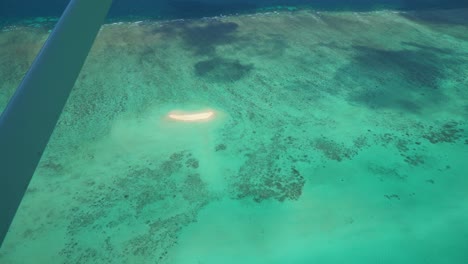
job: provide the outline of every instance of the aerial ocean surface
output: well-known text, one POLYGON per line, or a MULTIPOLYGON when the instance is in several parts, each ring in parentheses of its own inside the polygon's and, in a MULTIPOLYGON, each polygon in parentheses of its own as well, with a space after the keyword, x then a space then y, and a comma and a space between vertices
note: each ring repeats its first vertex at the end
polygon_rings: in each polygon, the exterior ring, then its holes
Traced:
MULTIPOLYGON (((38 263, 124 263, 251 264, 318 263, 322 264, 359 263, 468 264, 468 34, 468 9, 449 2, 451 7, 409 8, 334 8, 305 7, 298 4, 269 7, 265 4, 221 12, 204 8, 195 15, 123 15, 115 5, 107 23, 101 29, 0 251, 0 264, 38 263), (172 118, 180 114, 210 114, 208 119, 189 122, 172 118)), ((55 24, 59 11, 35 16, 10 4, 11 15, 4 14, 0 29, 0 111, 4 108, 55 24)))

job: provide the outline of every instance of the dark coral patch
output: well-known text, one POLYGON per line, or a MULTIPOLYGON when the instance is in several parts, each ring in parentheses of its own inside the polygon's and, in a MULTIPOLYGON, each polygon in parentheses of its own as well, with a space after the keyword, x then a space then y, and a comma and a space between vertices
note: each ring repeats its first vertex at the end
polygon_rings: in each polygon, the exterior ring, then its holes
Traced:
POLYGON ((418 114, 423 110, 444 103, 446 99, 446 92, 440 82, 450 77, 461 86, 465 84, 464 78, 452 77, 457 75, 463 76, 463 67, 466 54, 453 50, 435 47, 428 49, 424 44, 411 42, 401 42, 406 47, 402 49, 384 49, 371 46, 353 46, 353 52, 354 56, 351 62, 337 71, 335 78, 346 88, 340 91, 351 103, 363 105, 372 109, 391 109, 418 114))
POLYGON ((255 202, 261 202, 268 199, 274 199, 282 202, 285 200, 296 200, 300 198, 305 181, 304 177, 300 174, 298 170, 291 166, 290 171, 282 172, 277 167, 276 171, 268 171, 261 177, 257 178, 258 182, 249 181, 242 183, 237 186, 238 190, 237 198, 241 199, 247 197, 252 197, 255 202))
MULTIPOLYGON (((336 141, 323 137, 314 140, 312 144, 313 147, 320 152, 329 159, 337 161, 341 161, 345 159, 350 159, 354 157, 357 153, 357 151, 351 148, 346 147, 344 144, 335 142, 336 141)), ((358 140, 357 145, 365 143, 358 140)))
POLYGON ((188 158, 190 159, 187 159, 186 163, 186 167, 196 169, 199 167, 199 161, 197 159, 193 158, 188 158))
MULTIPOLYGON (((105 247, 109 255, 113 250, 112 240, 107 239, 105 235, 97 235, 92 246, 81 242, 83 235, 91 230, 103 230, 110 233, 118 233, 121 225, 140 225, 146 223, 148 229, 143 232, 132 234, 123 246, 123 256, 142 256, 161 260, 165 259, 169 249, 177 243, 177 235, 182 228, 196 220, 197 212, 210 201, 211 196, 200 176, 191 170, 198 162, 188 151, 178 151, 161 161, 153 161, 154 165, 137 167, 130 166, 106 184, 99 184, 87 185, 87 195, 80 194, 74 199, 81 205, 70 208, 70 222, 67 228, 67 241, 59 254, 74 263, 85 263, 93 260, 102 263, 109 263, 108 254, 99 254, 98 248, 105 247), (154 206, 163 208, 169 206, 173 207, 177 214, 159 214, 154 210, 154 206), (189 163, 189 168, 183 166, 189 163), (172 202, 175 198, 177 202, 172 202)), ((128 262, 126 257, 122 257, 128 262)))
POLYGON ((227 148, 225 144, 218 144, 215 148, 215 150, 216 152, 226 150, 226 148, 227 148))
POLYGON ((241 79, 247 75, 253 68, 253 66, 249 64, 244 64, 237 60, 226 59, 219 57, 215 57, 215 58, 198 62, 194 67, 196 75, 215 82, 228 82, 237 81, 241 79))
POLYGON ((257 202, 273 199, 281 202, 287 200, 297 200, 301 196, 303 187, 305 183, 305 178, 295 166, 294 156, 283 157, 285 152, 282 144, 276 144, 272 151, 268 151, 263 147, 258 151, 247 155, 248 159, 245 164, 241 166, 238 174, 235 179, 234 188, 234 196, 238 199, 251 198, 257 202), (284 153, 282 156, 276 152, 284 153))
POLYGON ((441 127, 437 128, 430 127, 428 132, 425 133, 422 137, 424 138, 433 144, 442 143, 453 143, 461 139, 463 136, 464 129, 460 128, 459 127, 459 123, 454 121, 450 121, 442 125, 441 127))
POLYGON ((181 37, 182 40, 185 47, 192 51, 196 55, 212 55, 216 53, 216 48, 221 45, 231 44, 242 39, 237 36, 238 23, 230 22, 211 21, 209 22, 200 24, 186 23, 183 22, 166 24, 158 28, 153 30, 153 33, 158 34, 162 34, 169 38, 181 37))

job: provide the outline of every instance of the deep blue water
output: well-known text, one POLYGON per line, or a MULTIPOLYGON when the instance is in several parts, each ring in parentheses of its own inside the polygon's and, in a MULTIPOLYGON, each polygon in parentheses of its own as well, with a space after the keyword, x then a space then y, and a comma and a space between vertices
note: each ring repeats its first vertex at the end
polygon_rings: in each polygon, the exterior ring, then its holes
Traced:
MULTIPOLYGON (((468 0, 115 0, 108 17, 113 18, 135 16, 165 18, 191 18, 224 14, 255 12, 261 9, 282 6, 291 6, 308 7, 323 10, 354 10, 358 11, 384 8, 409 10, 435 8, 453 8, 468 7, 468 0)), ((70 0, 0 0, 0 18, 19 18, 45 16, 59 16, 70 0)))

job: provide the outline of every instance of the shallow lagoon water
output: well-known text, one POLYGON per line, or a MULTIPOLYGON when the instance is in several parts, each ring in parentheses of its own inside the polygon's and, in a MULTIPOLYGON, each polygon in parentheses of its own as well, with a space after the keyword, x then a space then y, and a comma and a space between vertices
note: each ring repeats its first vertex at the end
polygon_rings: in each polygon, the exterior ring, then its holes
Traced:
MULTIPOLYGON (((101 30, 32 181, 0 253, 0 263, 341 263, 465 263, 468 258, 468 181, 466 177, 468 145, 468 30, 468 9, 410 12, 319 12, 307 10, 172 21, 143 21, 107 24, 101 30), (202 122, 177 122, 167 117, 172 110, 197 111, 211 108, 216 114, 214 119, 202 122)), ((8 26, 0 32, 0 80, 0 104, 3 108, 49 33, 46 27, 8 26)))

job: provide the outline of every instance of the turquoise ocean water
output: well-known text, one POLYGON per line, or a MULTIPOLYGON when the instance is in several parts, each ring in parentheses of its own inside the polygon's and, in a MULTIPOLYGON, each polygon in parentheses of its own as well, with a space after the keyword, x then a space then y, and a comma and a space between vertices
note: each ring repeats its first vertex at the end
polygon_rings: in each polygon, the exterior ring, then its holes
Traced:
MULTIPOLYGON (((0 253, 0 263, 307 263, 468 263, 468 19, 468 8, 409 11, 389 9, 360 11, 325 11, 307 8, 281 8, 259 12, 186 19, 131 19, 110 21, 102 27, 29 187, 0 253), (187 122, 170 117, 199 117, 210 112, 210 119, 187 122)), ((4 108, 56 21, 52 18, 24 18, 19 22, 5 24, 0 30, 0 109, 4 108)))

